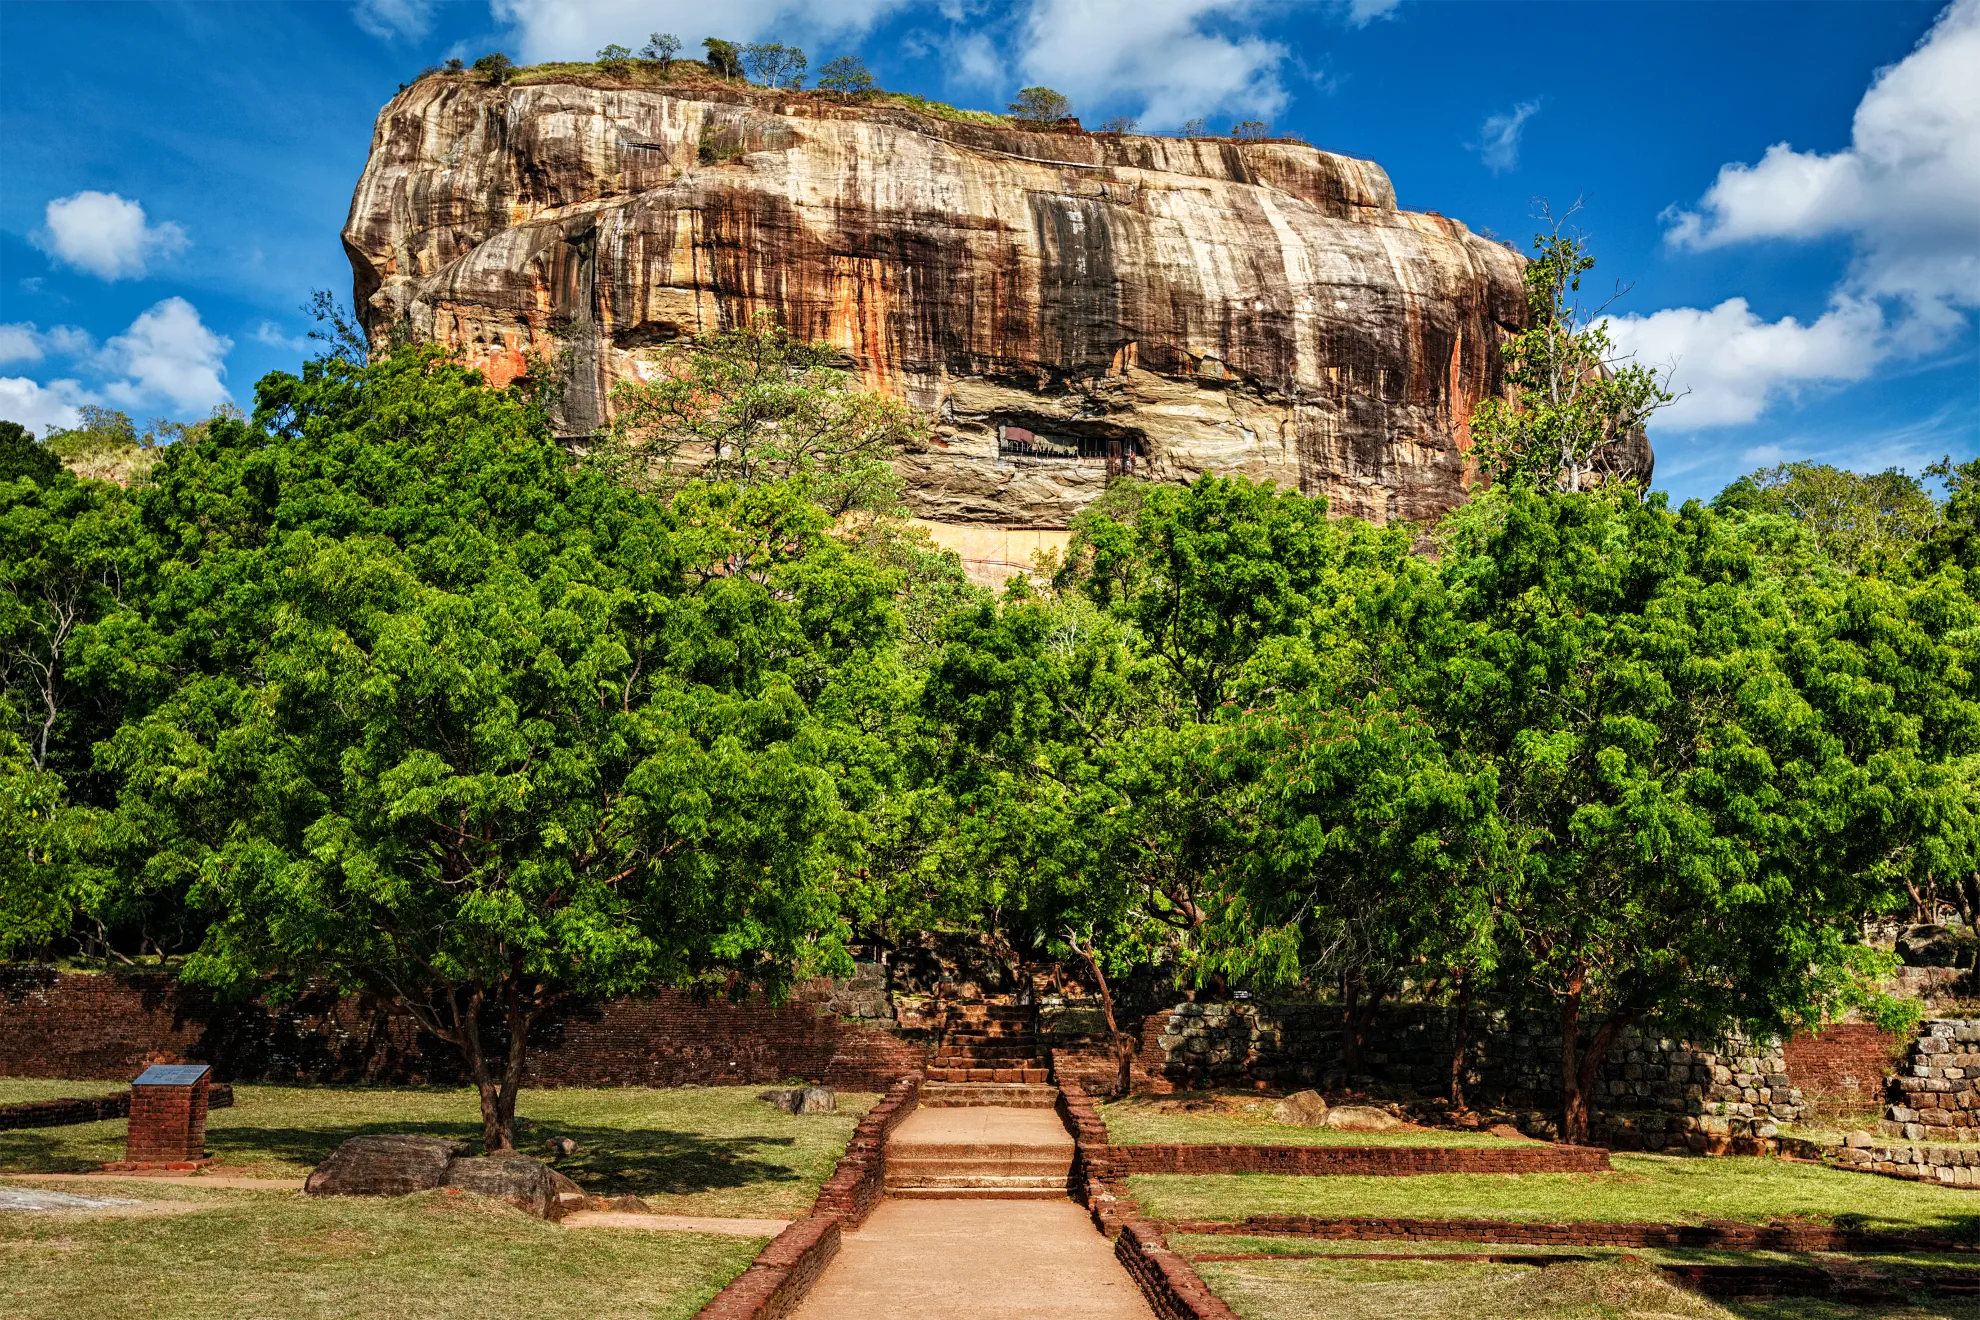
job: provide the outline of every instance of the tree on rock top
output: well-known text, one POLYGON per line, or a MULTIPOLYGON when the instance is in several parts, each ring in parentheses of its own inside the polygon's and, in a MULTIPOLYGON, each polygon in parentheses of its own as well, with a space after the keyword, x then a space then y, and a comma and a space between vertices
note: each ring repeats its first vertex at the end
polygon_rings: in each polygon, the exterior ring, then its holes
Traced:
POLYGON ((1021 90, 1007 108, 1012 117, 1028 124, 1039 125, 1055 124, 1073 114, 1071 102, 1061 93, 1045 87, 1028 87, 1021 90))

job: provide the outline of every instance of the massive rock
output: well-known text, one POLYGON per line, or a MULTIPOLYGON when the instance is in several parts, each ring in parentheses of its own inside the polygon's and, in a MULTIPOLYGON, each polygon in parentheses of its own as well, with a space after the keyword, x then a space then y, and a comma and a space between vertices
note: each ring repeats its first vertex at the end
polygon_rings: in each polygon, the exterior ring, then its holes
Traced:
MULTIPOLYGON (((1120 470, 1182 481, 1206 470, 1246 473, 1328 496, 1335 511, 1379 519, 1434 517, 1462 497, 1471 409, 1501 385, 1500 342, 1526 318, 1518 255, 1443 216, 1402 211, 1380 167, 1292 142, 1236 142, 1017 130, 802 94, 709 86, 616 87, 602 77, 497 88, 466 74, 424 77, 383 109, 344 232, 366 328, 447 342, 505 382, 540 352, 564 374, 562 427, 586 435, 606 418, 613 384, 641 374, 670 341, 769 312, 805 335, 835 343, 868 384, 900 394, 936 418, 936 444, 900 460, 917 512, 944 523, 1060 528, 1120 470)), ((1647 477, 1648 447, 1623 462, 1647 477)))

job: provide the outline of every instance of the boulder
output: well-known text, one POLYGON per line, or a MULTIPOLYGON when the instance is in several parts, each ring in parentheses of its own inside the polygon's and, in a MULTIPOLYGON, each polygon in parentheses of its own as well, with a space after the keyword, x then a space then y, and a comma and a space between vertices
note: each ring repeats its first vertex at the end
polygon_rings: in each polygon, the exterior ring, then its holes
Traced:
POLYGON ((450 1163, 469 1152, 465 1142, 440 1137, 404 1134, 379 1134, 354 1137, 342 1143, 329 1159, 314 1169, 306 1179, 305 1192, 317 1195, 399 1196, 440 1187, 446 1180, 450 1163))
POLYGON ((818 1086, 773 1089, 760 1093, 758 1097, 791 1114, 835 1112, 836 1108, 835 1092, 830 1088, 818 1086))
MULTIPOLYGON (((538 1160, 515 1152, 505 1152, 490 1156, 454 1159, 447 1168, 444 1185, 506 1201, 527 1213, 551 1220, 561 1218, 565 1208, 560 1197, 557 1180, 560 1176, 538 1160)), ((583 1198, 579 1191, 580 1206, 583 1198)))
POLYGON ((1845 1139, 1845 1147, 1853 1149, 1869 1149, 1876 1145, 1875 1139, 1869 1132, 1862 1130, 1856 1130, 1849 1133, 1845 1139))
POLYGON ((550 1151, 552 1158, 574 1155, 579 1152, 580 1147, 576 1141, 567 1137, 556 1137, 548 1139, 545 1143, 546 1148, 550 1151))
POLYGON ((1278 1102, 1272 1110, 1273 1121, 1283 1124, 1299 1126, 1320 1126, 1326 1123, 1329 1112, 1329 1105, 1317 1091, 1305 1090, 1293 1094, 1278 1102))
POLYGON ((1906 966, 1951 966, 1956 951, 1951 931, 1946 926, 1935 924, 1915 924, 1905 929, 1896 940, 1895 951, 1906 966))
POLYGON ((1368 1106, 1334 1106, 1327 1111, 1321 1123, 1331 1129, 1356 1132, 1375 1132, 1392 1130, 1402 1126, 1401 1120, 1383 1110, 1368 1106))

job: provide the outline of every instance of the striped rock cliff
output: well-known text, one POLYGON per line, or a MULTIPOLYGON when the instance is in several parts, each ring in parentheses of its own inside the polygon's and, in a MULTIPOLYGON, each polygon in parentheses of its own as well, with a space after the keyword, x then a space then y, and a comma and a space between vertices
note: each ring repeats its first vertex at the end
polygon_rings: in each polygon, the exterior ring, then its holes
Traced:
MULTIPOLYGON (((1446 217, 1401 211, 1379 166, 1297 144, 1024 131, 812 96, 713 86, 616 87, 601 79, 501 87, 445 74, 421 79, 383 109, 344 232, 362 317, 374 335, 394 325, 451 345, 504 382, 540 350, 561 364, 565 431, 584 435, 605 420, 614 383, 641 373, 676 339, 769 312, 806 336, 835 343, 868 384, 900 394, 934 418, 936 443, 899 461, 917 513, 938 523, 1009 529, 1061 527, 1121 469, 1169 481, 1235 471, 1330 497, 1333 510, 1383 520, 1432 518, 1462 498, 1471 409, 1500 385, 1499 344, 1526 316, 1517 255, 1446 217)), ((1631 464, 1648 475, 1647 444, 1631 464)))

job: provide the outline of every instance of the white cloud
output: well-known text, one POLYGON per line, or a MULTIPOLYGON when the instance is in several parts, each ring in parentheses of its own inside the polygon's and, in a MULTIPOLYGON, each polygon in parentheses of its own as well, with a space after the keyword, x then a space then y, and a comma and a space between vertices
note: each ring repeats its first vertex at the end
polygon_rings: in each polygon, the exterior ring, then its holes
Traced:
POLYGON ((1756 468, 1778 464, 1788 459, 1789 451, 1781 445, 1773 443, 1750 447, 1741 454, 1741 464, 1748 468, 1756 468))
POLYGON ((999 89, 1008 77, 1008 65, 986 33, 978 31, 959 35, 945 46, 947 80, 957 86, 999 89))
POLYGON ((1480 140, 1473 148, 1478 151, 1484 164, 1495 174, 1517 166, 1520 141, 1524 125, 1540 108, 1538 100, 1517 103, 1511 111, 1488 116, 1481 127, 1480 140))
POLYGON ((150 259, 169 257, 186 248, 188 240, 183 229, 172 221, 149 225, 142 205, 116 194, 86 190, 47 203, 44 228, 33 237, 38 246, 55 258, 108 280, 144 276, 150 259))
POLYGON ((1757 164, 1727 163, 1695 210, 1672 212, 1667 239, 1674 247, 1707 248, 1759 240, 1849 236, 1856 250, 1848 287, 1861 296, 1904 299, 1912 318, 1902 332, 1922 348, 1964 320, 1956 309, 1980 304, 1980 73, 1980 0, 1956 0, 1909 56, 1880 72, 1855 111, 1851 146, 1835 153, 1799 152, 1784 142, 1771 146, 1757 164))
POLYGON ((1277 72, 1288 53, 1283 46, 1252 36, 1234 36, 1208 29, 1248 21, 1267 7, 1263 0, 1035 0, 1022 29, 1019 64, 1027 82, 1048 85, 1071 96, 1076 112, 1109 104, 1131 103, 1149 127, 1173 127, 1192 117, 1216 113, 1271 118, 1288 101, 1277 72))
POLYGON ((353 7, 353 17, 360 28, 369 34, 382 39, 399 39, 414 40, 425 36, 432 29, 435 0, 357 0, 353 7))
POLYGON ((124 377, 104 385, 105 396, 125 407, 139 407, 162 397, 182 412, 208 409, 230 398, 222 380, 225 374, 224 358, 233 342, 205 328, 196 309, 182 297, 167 298, 138 316, 126 332, 107 341, 98 357, 102 365, 124 377))
POLYGON ((1771 401, 1809 387, 1864 380, 1893 349, 1882 309, 1873 300, 1838 297, 1818 320, 1804 325, 1793 316, 1767 323, 1753 313, 1745 299, 1735 297, 1711 309, 1673 308, 1646 315, 1611 318, 1608 328, 1621 349, 1643 365, 1669 369, 1671 387, 1684 396, 1656 416, 1656 429, 1680 432, 1755 421, 1771 401))
POLYGON ((51 427, 73 427, 79 419, 78 405, 93 401, 77 381, 70 379, 53 380, 45 385, 24 377, 0 377, 0 419, 16 422, 39 434, 44 434, 51 427))
POLYGON ((0 363, 24 361, 31 362, 40 361, 45 355, 33 323, 0 324, 0 363))
POLYGON ((303 353, 309 348, 309 341, 303 337, 292 337, 285 334, 279 326, 268 320, 263 320, 254 329, 253 336, 257 342, 290 352, 303 353))
POLYGON ((864 31, 893 10, 905 7, 909 0, 726 0, 718 6, 693 0, 489 0, 495 21, 513 27, 521 61, 590 60, 601 47, 615 42, 637 50, 651 31, 673 31, 683 39, 686 54, 699 55, 699 37, 714 25, 717 35, 740 42, 767 35, 788 42, 864 31))
POLYGON ((1400 6, 1403 0, 1347 0, 1347 20, 1352 27, 1363 27, 1375 20, 1391 16, 1400 6))

